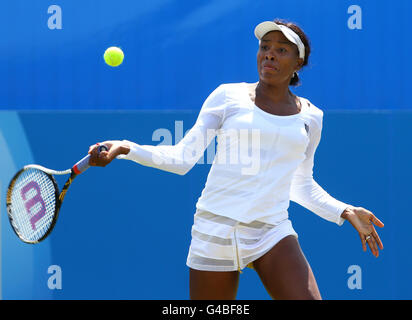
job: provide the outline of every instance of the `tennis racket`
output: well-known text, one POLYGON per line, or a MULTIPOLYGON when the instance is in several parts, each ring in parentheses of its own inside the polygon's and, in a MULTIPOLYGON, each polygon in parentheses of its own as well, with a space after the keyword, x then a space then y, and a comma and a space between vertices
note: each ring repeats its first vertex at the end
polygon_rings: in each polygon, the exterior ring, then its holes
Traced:
MULTIPOLYGON (((9 220, 13 229, 16 234, 23 242, 33 244, 38 243, 46 238, 51 232, 56 224, 60 208, 69 187, 75 178, 90 167, 89 163, 90 155, 88 155, 79 161, 70 169, 62 171, 57 171, 33 164, 24 166, 12 179, 8 187, 6 203, 9 220), (66 175, 71 174, 60 193, 54 175, 66 175)), ((109 150, 106 146, 100 145, 98 151, 109 150)))

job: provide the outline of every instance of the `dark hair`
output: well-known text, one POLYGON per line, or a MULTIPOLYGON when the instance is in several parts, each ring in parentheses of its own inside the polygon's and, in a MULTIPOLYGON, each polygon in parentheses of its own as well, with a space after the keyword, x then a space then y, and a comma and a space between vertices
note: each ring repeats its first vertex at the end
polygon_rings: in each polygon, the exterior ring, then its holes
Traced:
MULTIPOLYGON (((284 25, 290 28, 291 29, 299 36, 305 47, 305 55, 304 62, 302 66, 302 67, 307 65, 311 51, 310 43, 308 38, 302 29, 295 23, 281 19, 275 19, 274 21, 275 23, 280 25, 284 25)), ((291 80, 289 85, 295 86, 299 86, 300 85, 300 81, 299 77, 296 72, 295 72, 291 80)))

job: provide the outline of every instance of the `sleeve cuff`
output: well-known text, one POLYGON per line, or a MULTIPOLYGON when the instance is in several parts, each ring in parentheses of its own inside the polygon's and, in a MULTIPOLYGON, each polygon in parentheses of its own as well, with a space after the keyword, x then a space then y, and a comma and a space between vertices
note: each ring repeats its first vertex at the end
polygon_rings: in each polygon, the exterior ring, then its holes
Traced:
POLYGON ((346 220, 345 219, 341 217, 342 213, 349 207, 350 207, 350 205, 340 202, 339 207, 339 213, 335 222, 341 227, 346 220))
POLYGON ((121 141, 128 145, 129 149, 129 153, 127 154, 123 154, 116 156, 116 159, 121 159, 130 160, 130 158, 129 158, 131 154, 132 148, 131 142, 127 140, 123 140, 121 141))

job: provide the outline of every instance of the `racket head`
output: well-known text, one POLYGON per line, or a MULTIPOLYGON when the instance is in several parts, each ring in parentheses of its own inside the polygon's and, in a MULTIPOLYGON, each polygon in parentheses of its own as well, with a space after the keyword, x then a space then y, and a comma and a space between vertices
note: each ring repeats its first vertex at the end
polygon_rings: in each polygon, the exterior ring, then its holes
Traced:
POLYGON ((56 223, 61 203, 59 199, 59 193, 58 186, 53 176, 34 166, 26 166, 17 172, 11 181, 8 188, 6 202, 9 221, 15 233, 23 242, 33 244, 38 243, 46 238, 52 231, 56 223))

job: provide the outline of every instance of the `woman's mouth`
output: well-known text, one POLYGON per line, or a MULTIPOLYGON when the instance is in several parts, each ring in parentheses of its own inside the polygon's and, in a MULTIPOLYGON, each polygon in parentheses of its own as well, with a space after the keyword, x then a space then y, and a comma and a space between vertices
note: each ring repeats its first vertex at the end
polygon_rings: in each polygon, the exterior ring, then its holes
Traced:
POLYGON ((278 71, 276 67, 269 65, 264 65, 263 68, 264 70, 269 71, 278 71))

